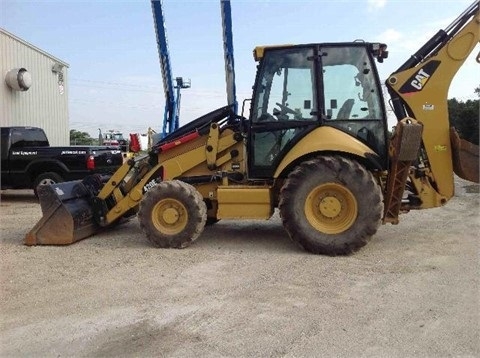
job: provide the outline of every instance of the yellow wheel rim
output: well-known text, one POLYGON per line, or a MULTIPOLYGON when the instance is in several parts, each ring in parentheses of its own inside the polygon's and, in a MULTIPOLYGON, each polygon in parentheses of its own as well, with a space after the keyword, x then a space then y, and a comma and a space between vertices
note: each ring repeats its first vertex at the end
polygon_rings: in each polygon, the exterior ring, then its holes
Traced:
POLYGON ((306 217, 309 223, 318 231, 328 234, 338 234, 343 232, 350 228, 354 223, 358 215, 357 202, 356 198, 348 188, 336 183, 325 183, 314 188, 307 197, 304 208, 306 217))
POLYGON ((151 214, 152 222, 156 229, 163 234, 172 235, 178 234, 186 228, 188 220, 188 215, 185 206, 179 201, 171 198, 167 198, 159 201, 154 207, 151 214))

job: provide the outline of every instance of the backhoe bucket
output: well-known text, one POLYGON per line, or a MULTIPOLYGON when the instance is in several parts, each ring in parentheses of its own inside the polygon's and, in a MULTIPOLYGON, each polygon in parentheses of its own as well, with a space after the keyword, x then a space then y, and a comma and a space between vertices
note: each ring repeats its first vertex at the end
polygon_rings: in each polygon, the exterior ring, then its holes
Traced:
POLYGON ((450 135, 452 146, 452 156, 454 172, 461 178, 472 182, 479 183, 479 146, 460 138, 458 134, 454 128, 451 128, 450 135))
POLYGON ((90 194, 81 180, 49 185, 45 185, 39 186, 37 191, 43 215, 39 222, 32 228, 25 238, 25 245, 68 245, 92 235, 97 231, 99 227, 93 219, 93 212, 89 200, 90 194))

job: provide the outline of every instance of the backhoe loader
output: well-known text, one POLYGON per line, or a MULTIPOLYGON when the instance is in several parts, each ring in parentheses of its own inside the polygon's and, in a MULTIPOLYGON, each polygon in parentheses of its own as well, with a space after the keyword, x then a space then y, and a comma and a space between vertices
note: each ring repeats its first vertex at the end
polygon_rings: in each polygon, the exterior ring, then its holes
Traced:
POLYGON ((387 115, 376 65, 388 57, 387 46, 381 43, 356 42, 255 47, 254 54, 258 67, 248 118, 235 115, 231 106, 220 108, 185 125, 158 142, 148 153, 131 158, 111 177, 90 176, 84 180, 45 186, 38 190, 43 217, 26 236, 26 245, 69 244, 89 236, 101 229, 110 227, 123 218, 136 214, 144 232, 153 245, 163 248, 184 248, 196 240, 206 226, 223 219, 269 219, 277 207, 284 226, 292 240, 308 251, 316 254, 337 255, 349 254, 364 246, 382 223, 398 224, 399 213, 442 206, 454 195, 454 173, 467 180, 478 182, 478 146, 465 142, 449 126, 447 103, 448 88, 455 74, 479 41, 479 4, 477 0, 446 29, 441 30, 386 80, 393 110, 398 120, 393 136, 388 135, 387 115))

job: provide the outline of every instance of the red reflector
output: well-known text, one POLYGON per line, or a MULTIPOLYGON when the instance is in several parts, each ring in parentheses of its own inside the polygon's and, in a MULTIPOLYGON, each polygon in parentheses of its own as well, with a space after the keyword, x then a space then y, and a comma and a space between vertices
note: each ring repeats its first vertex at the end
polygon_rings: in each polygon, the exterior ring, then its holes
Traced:
POLYGON ((95 169, 95 162, 93 154, 92 156, 91 154, 88 158, 86 163, 87 169, 91 170, 95 169))

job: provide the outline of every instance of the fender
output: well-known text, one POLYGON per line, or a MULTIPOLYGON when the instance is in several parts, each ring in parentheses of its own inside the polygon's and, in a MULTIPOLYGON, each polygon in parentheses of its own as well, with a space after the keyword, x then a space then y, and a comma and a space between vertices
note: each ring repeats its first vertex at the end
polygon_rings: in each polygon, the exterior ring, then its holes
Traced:
POLYGON ((341 152, 350 154, 370 160, 368 157, 378 157, 378 155, 370 148, 360 141, 340 130, 332 127, 324 126, 314 130, 301 139, 287 154, 282 160, 276 170, 274 176, 275 179, 279 177, 286 167, 299 158, 312 153, 325 151, 334 152, 341 152))
POLYGON ((31 161, 33 162, 28 163, 25 169, 25 173, 29 175, 36 172, 38 168, 42 168, 41 172, 52 171, 52 168, 57 168, 61 170, 61 173, 68 173, 71 171, 70 170, 64 163, 60 161, 55 159, 50 159, 41 158, 31 161))

